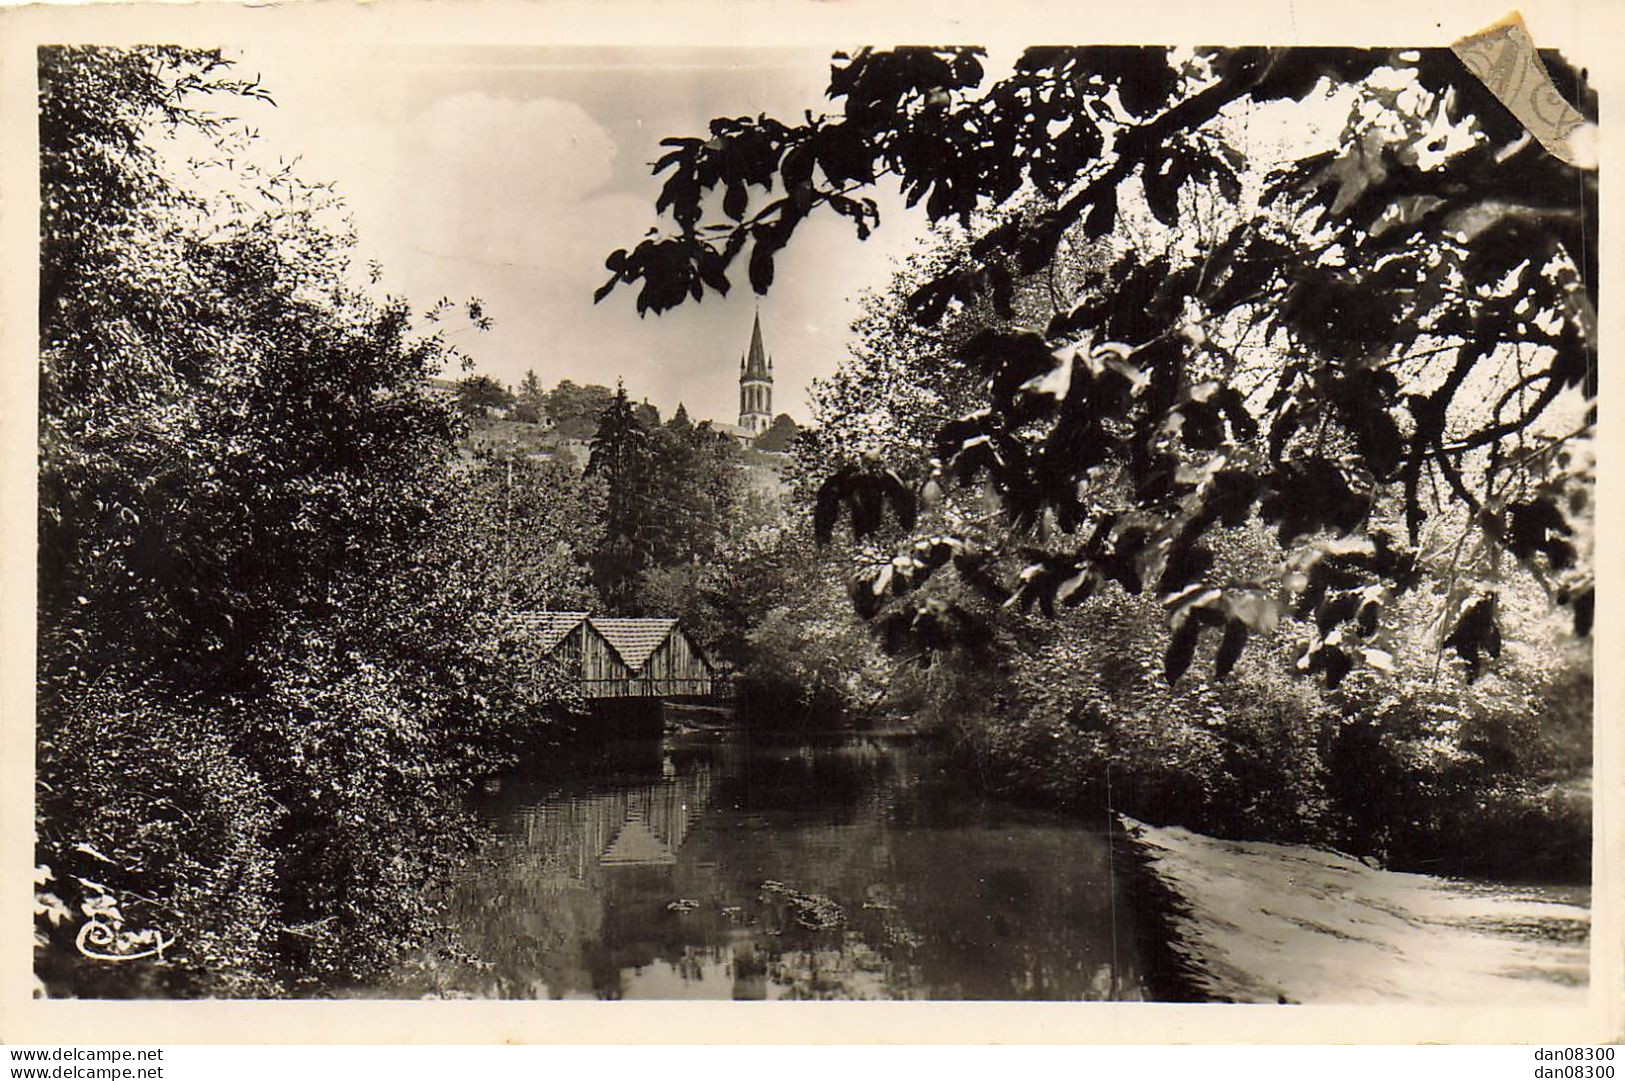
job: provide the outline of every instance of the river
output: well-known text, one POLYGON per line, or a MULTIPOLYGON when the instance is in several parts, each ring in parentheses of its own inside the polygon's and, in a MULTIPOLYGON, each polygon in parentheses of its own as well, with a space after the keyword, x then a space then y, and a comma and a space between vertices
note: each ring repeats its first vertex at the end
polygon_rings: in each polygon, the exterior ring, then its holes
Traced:
POLYGON ((903 734, 837 734, 788 740, 734 730, 694 732, 557 753, 490 783, 475 807, 491 837, 449 894, 445 909, 454 948, 426 952, 365 994, 415 998, 1144 1000, 1170 997, 1252 1002, 1573 1003, 1587 994, 1589 890, 1444 879, 1375 869, 1346 856, 1301 846, 1231 841, 1131 822, 1114 847, 1106 827, 987 797, 932 741, 903 734))
POLYGON ((645 999, 866 999, 1133 1000, 1152 998, 1105 828, 980 796, 928 743, 903 736, 844 734, 787 742, 735 732, 709 732, 574 752, 493 782, 477 806, 493 837, 450 896, 448 918, 465 958, 416 962, 388 993, 418 997, 645 999))

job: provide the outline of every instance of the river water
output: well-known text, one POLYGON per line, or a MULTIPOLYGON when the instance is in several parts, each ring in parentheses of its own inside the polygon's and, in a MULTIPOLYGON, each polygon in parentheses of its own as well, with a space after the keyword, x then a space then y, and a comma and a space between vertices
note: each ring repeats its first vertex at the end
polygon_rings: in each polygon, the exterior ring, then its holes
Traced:
POLYGON ((1115 875, 1105 828, 982 797, 948 768, 931 745, 902 736, 837 735, 788 743, 738 732, 710 732, 575 752, 494 782, 477 808, 494 835, 452 894, 447 914, 465 958, 412 966, 393 993, 485 998, 1138 1000, 1149 997, 1121 875, 1115 875))

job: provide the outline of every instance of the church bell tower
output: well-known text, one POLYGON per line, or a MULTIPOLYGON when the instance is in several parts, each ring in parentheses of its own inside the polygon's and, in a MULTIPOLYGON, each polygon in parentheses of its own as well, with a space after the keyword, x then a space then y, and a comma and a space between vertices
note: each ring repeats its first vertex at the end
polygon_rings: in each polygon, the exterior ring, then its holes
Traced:
POLYGON ((763 344, 759 312, 756 313, 748 354, 742 356, 740 364, 740 411, 738 424, 755 436, 765 431, 772 423, 772 359, 766 354, 763 344))

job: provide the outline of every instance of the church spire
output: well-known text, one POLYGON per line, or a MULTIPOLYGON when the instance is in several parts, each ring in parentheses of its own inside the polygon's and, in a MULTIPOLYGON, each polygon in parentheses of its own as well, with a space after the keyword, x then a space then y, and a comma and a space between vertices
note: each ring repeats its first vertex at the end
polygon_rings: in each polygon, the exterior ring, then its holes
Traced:
POLYGON ((771 380, 762 335, 759 310, 756 312, 753 329, 745 370, 745 378, 749 378, 771 380))
POLYGON ((771 362, 767 357, 763 342, 759 310, 755 316, 749 350, 742 362, 740 378, 740 409, 739 426, 754 435, 758 435, 770 425, 772 416, 772 382, 771 362))

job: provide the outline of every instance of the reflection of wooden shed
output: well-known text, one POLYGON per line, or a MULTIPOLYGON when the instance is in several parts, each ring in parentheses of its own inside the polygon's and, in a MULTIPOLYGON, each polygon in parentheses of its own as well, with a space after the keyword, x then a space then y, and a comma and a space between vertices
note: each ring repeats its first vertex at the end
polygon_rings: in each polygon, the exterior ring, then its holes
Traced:
POLYGON ((592 698, 709 696, 715 693, 715 675, 708 660, 675 619, 600 617, 578 612, 530 612, 518 614, 516 620, 531 631, 536 648, 565 662, 566 670, 580 681, 584 697, 592 698))
POLYGON ((634 816, 627 819, 599 860, 600 864, 606 866, 641 866, 674 864, 677 860, 675 851, 657 836, 640 817, 634 816))

